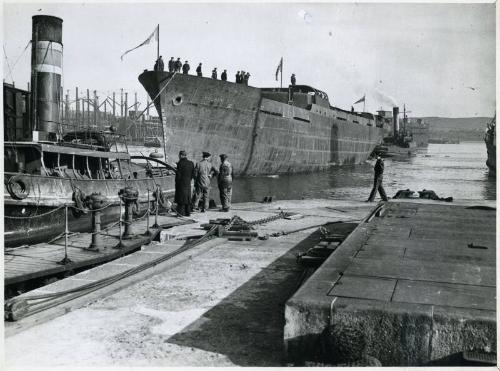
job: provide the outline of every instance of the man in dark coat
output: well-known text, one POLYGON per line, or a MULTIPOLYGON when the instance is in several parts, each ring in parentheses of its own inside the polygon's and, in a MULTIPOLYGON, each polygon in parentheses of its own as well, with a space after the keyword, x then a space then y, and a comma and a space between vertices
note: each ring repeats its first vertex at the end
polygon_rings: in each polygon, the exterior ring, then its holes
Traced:
POLYGON ((291 77, 291 85, 294 86, 296 85, 296 79, 295 74, 292 74, 291 77))
POLYGON ((164 62, 162 58, 162 56, 160 56, 158 60, 158 71, 164 71, 164 62))
POLYGON ((227 155, 223 154, 220 155, 221 163, 218 176, 218 185, 220 194, 220 198, 222 206, 222 211, 228 212, 230 208, 231 204, 232 188, 232 181, 233 173, 232 166, 228 160, 227 162, 227 155))
POLYGON ((188 74, 189 70, 190 70, 190 66, 188 62, 189 61, 185 61, 184 65, 182 67, 183 74, 188 74))
POLYGON ((212 79, 217 79, 217 68, 214 68, 212 72, 212 79))
POLYGON ((182 67, 182 63, 180 59, 181 58, 177 58, 177 60, 174 65, 175 69, 176 72, 180 72, 182 67))
POLYGON ((173 72, 175 68, 175 64, 174 57, 170 57, 172 58, 168 61, 168 68, 169 72, 173 72))
POLYGON ((373 202, 376 194, 377 190, 384 201, 388 201, 385 191, 382 185, 384 168, 384 163, 381 157, 378 155, 376 163, 374 167, 374 184, 367 202, 373 202))
POLYGON ((202 63, 199 63, 199 64, 196 70, 197 74, 198 77, 202 77, 202 63))
POLYGON ((223 81, 227 81, 227 71, 226 69, 222 72, 221 76, 221 80, 223 81))
POLYGON ((190 216, 191 192, 191 181, 194 176, 194 166, 193 162, 189 161, 187 158, 186 152, 183 150, 179 152, 179 161, 177 164, 177 168, 175 180, 175 201, 177 204, 177 214, 185 216, 190 216))
POLYGON ((235 81, 236 83, 240 83, 241 82, 240 77, 240 71, 237 71, 237 73, 235 77, 235 81))

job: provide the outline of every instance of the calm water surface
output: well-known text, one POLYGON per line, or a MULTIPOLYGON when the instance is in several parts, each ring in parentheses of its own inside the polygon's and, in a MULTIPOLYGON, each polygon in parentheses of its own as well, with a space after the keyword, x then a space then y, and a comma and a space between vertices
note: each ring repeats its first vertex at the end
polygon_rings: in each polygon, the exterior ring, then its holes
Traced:
MULTIPOLYGON (((457 199, 496 199, 496 183, 494 179, 489 178, 486 163, 486 148, 484 142, 465 142, 458 144, 429 144, 428 149, 420 149, 415 156, 385 159, 384 187, 388 196, 392 197, 399 189, 410 189, 414 191, 425 189, 433 190, 441 197, 451 196, 457 199)), ((278 199, 332 198, 339 199, 367 200, 373 181, 373 161, 368 161, 366 164, 335 168, 319 173, 237 178, 233 184, 233 202, 260 201, 266 196, 271 195, 278 199)), ((219 203, 216 183, 213 181, 211 196, 219 203)), ((152 148, 146 148, 141 152, 149 154, 152 148)))

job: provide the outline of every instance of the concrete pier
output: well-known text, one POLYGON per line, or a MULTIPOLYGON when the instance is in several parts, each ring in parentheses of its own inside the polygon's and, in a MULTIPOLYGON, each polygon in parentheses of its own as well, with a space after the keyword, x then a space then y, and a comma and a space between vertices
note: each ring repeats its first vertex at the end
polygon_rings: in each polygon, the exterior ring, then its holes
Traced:
POLYGON ((248 221, 276 215, 283 210, 303 214, 303 219, 289 220, 280 219, 255 227, 261 237, 276 232, 288 232, 309 226, 311 229, 263 240, 231 241, 225 238, 216 238, 183 253, 149 270, 86 296, 61 304, 49 313, 39 313, 16 322, 6 322, 5 357, 7 366, 228 366, 279 366, 285 363, 283 348, 284 304, 293 295, 301 281, 303 268, 296 263, 296 256, 319 242, 318 224, 339 221, 360 221, 374 205, 365 203, 333 200, 302 200, 298 201, 279 201, 268 204, 252 203, 235 205, 229 213, 214 211, 191 215, 199 223, 174 227, 163 234, 164 242, 146 246, 140 251, 80 274, 44 287, 32 294, 47 292, 60 292, 123 270, 149 259, 154 255, 173 251, 186 242, 178 239, 205 233, 199 226, 211 219, 226 218, 237 215, 248 221))
POLYGON ((355 349, 359 344, 344 344, 344 352, 359 352, 376 358, 385 366, 450 365, 461 365, 463 351, 472 350, 487 353, 496 352, 496 217, 495 202, 491 203, 492 209, 472 203, 456 205, 416 201, 386 203, 356 228, 342 244, 286 304, 285 313, 286 323, 284 336, 288 359, 299 365, 309 361, 335 363, 336 359, 329 359, 336 351, 334 332, 341 337, 343 332, 362 336, 365 349, 355 349))

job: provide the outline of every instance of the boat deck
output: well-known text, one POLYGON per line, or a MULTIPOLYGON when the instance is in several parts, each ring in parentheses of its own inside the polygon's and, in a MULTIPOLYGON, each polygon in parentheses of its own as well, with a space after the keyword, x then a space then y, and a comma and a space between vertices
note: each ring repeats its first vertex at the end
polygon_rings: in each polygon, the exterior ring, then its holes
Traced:
POLYGON ((152 228, 154 217, 150 216, 150 234, 146 236, 146 220, 135 220, 133 229, 137 234, 136 238, 121 241, 123 246, 119 249, 113 248, 119 244, 119 227, 115 226, 104 232, 102 239, 104 248, 94 251, 88 250, 92 237, 91 233, 80 233, 68 236, 67 256, 72 262, 68 264, 60 264, 65 256, 65 241, 64 236, 50 243, 42 243, 24 247, 8 248, 4 250, 4 286, 24 282, 36 278, 42 278, 79 269, 112 260, 131 252, 148 243, 158 235, 162 229, 188 223, 190 221, 181 219, 168 215, 158 215, 158 222, 160 228, 152 228))
POLYGON ((386 203, 372 216, 359 225, 307 282, 287 303, 285 311, 286 320, 285 335, 289 356, 299 362, 316 356, 318 336, 326 342, 333 341, 327 330, 347 328, 353 333, 359 331, 366 340, 368 354, 379 359, 384 366, 399 365, 450 364, 450 360, 462 357, 465 350, 492 351, 496 350, 496 211, 494 202, 489 208, 481 202, 464 205, 409 201, 395 202, 386 203))

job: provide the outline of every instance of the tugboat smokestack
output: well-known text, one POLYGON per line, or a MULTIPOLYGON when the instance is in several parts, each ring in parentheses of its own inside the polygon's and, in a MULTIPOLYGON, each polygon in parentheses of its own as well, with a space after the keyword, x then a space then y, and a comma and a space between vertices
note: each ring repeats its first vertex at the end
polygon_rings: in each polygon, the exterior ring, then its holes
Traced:
POLYGON ((54 140, 59 131, 60 119, 60 110, 63 49, 62 40, 62 19, 51 16, 44 16, 38 15, 32 17, 32 47, 31 82, 32 92, 31 96, 32 102, 32 124, 34 129, 33 140, 54 140))
POLYGON ((399 117, 398 119, 399 111, 399 107, 393 107, 393 124, 394 138, 397 138, 399 133, 399 117))

